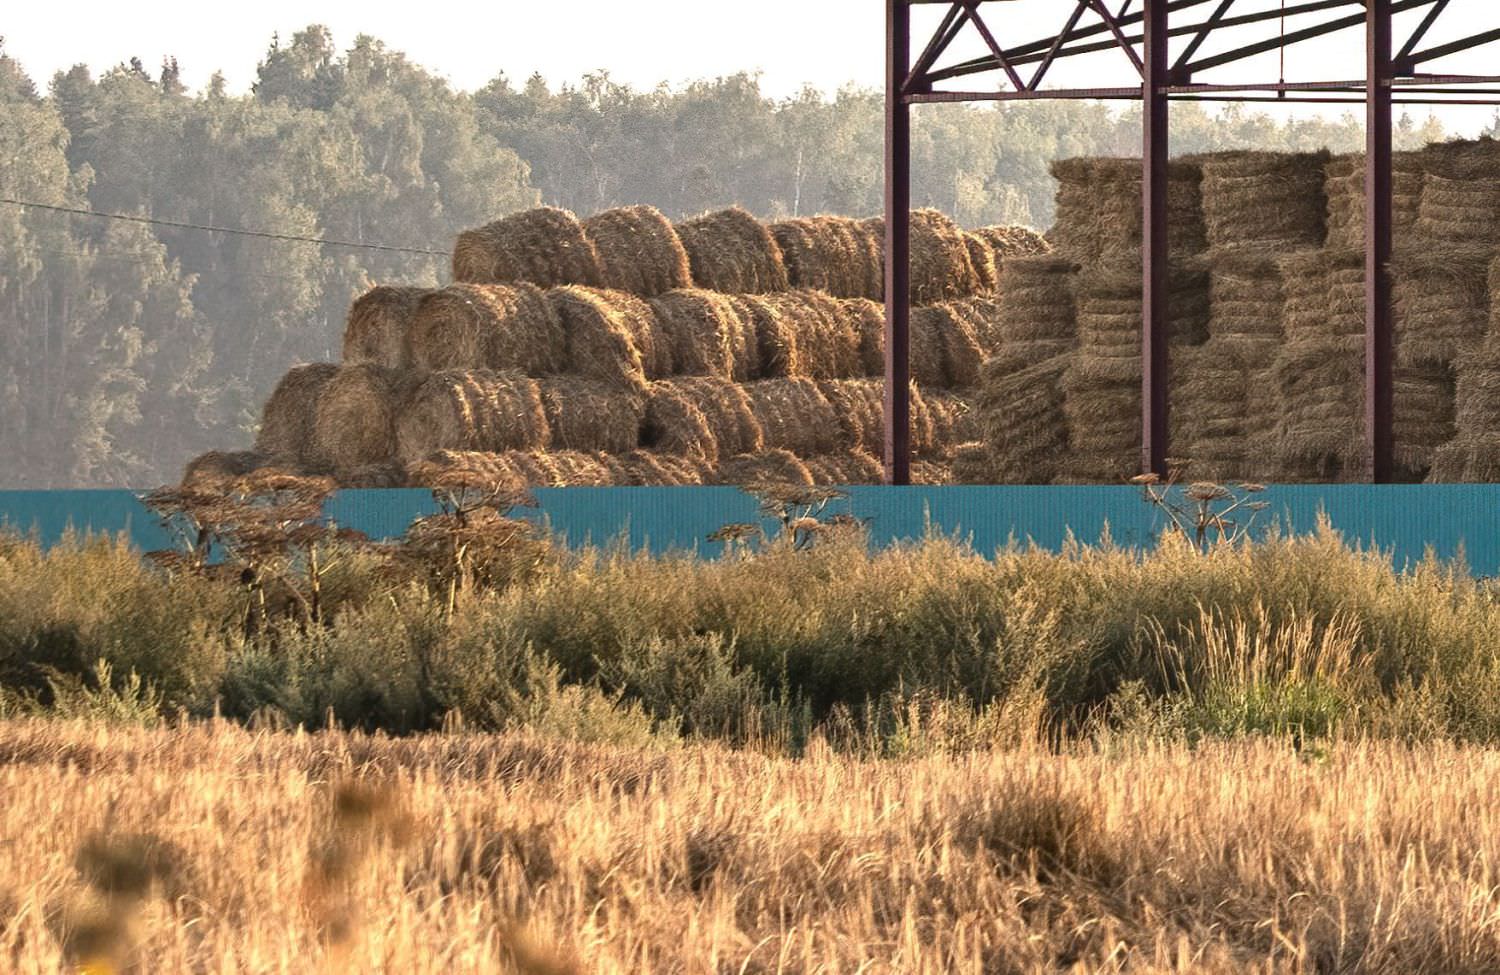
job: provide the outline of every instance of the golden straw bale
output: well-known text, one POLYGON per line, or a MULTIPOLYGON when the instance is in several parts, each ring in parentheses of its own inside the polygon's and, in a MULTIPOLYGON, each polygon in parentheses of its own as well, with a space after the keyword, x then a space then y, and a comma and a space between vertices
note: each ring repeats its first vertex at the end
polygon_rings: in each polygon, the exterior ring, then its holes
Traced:
MULTIPOLYGON (((970 249, 963 232, 948 216, 934 209, 916 209, 910 213, 910 295, 913 305, 925 305, 968 296, 981 290, 981 280, 971 261, 970 249)), ((883 217, 874 217, 864 222, 867 235, 878 242, 881 271, 880 287, 866 297, 881 300, 884 294, 883 279, 885 225, 883 217)))
POLYGON ((1325 169, 1332 155, 1326 151, 1299 153, 1259 152, 1230 152, 1203 157, 1201 193, 1205 226, 1209 243, 1214 246, 1232 246, 1252 243, 1273 244, 1289 248, 1322 246, 1326 235, 1325 169))
POLYGON ((1423 243, 1493 247, 1500 243, 1500 144, 1491 139, 1429 146, 1424 152, 1426 173, 1423 184, 1415 235, 1423 243))
POLYGON ((405 361, 424 371, 441 371, 447 369, 482 368, 514 370, 535 376, 562 372, 567 366, 565 337, 561 321, 541 288, 523 282, 511 285, 458 284, 426 293, 419 301, 407 331, 405 361))
POLYGON ((1287 343, 1292 344, 1314 339, 1363 334, 1364 328, 1363 273, 1364 257, 1360 251, 1325 249, 1287 253, 1278 259, 1282 270, 1282 330, 1287 343))
POLYGON ((977 291, 990 292, 995 290, 998 273, 995 251, 990 243, 985 237, 969 232, 964 232, 965 243, 968 249, 970 261, 976 275, 977 291))
POLYGON ((966 483, 1045 484, 1056 476, 1058 464, 1068 447, 1062 380, 1068 359, 1061 355, 1021 370, 1004 372, 987 365, 975 404, 979 446, 960 444, 955 450, 955 477, 966 483))
POLYGON ((324 363, 298 365, 288 371, 278 384, 263 408, 262 421, 253 450, 267 457, 268 465, 300 469, 311 452, 316 406, 323 389, 338 371, 338 365, 324 363))
POLYGON ((999 318, 998 336, 1000 343, 1046 340, 1073 342, 1076 338, 1076 279, 1079 268, 1071 259, 1048 256, 1010 258, 1001 264, 999 283, 999 318))
POLYGON ((814 484, 832 486, 870 485, 882 483, 883 478, 883 467, 880 460, 865 451, 852 451, 807 458, 803 462, 814 484))
MULTIPOLYGON (((1327 200, 1327 246, 1349 250, 1363 247, 1366 203, 1364 192, 1365 159, 1362 153, 1332 157, 1325 168, 1325 193, 1327 200)), ((1418 219, 1424 179, 1424 152, 1395 152, 1393 156, 1392 226, 1397 243, 1404 243, 1414 235, 1418 219)))
POLYGON ((1433 245, 1398 252, 1393 262, 1393 288, 1396 311, 1396 353, 1398 363, 1449 365, 1479 344, 1487 332, 1490 308, 1489 273, 1493 251, 1474 247, 1433 245))
POLYGON ((745 303, 732 296, 700 289, 685 289, 671 292, 650 300, 660 335, 671 346, 675 373, 685 375, 710 375, 742 381, 758 377, 760 371, 758 338, 756 334, 754 317, 745 303))
POLYGON ((333 477, 341 489, 390 489, 405 488, 411 484, 405 464, 395 460, 388 461, 362 465, 350 468, 335 468, 333 477))
POLYGON ((396 454, 410 465, 439 450, 482 451, 529 450, 545 447, 550 435, 537 381, 519 374, 482 370, 454 371, 431 374, 412 392, 396 421, 396 454))
POLYGON ((1463 435, 1437 449, 1427 478, 1428 483, 1500 483, 1500 432, 1488 432, 1463 435))
POLYGON ((1436 449, 1455 438, 1455 374, 1451 366, 1430 363, 1408 364, 1397 363, 1393 380, 1393 435, 1396 470, 1399 480, 1419 481, 1426 477, 1433 462, 1436 449))
POLYGON ((1206 255, 1208 270, 1208 317, 1207 328, 1210 338, 1245 335, 1280 337, 1282 332, 1283 281, 1285 271, 1280 259, 1283 253, 1280 248, 1247 245, 1238 247, 1215 248, 1206 255))
POLYGON ((669 376, 672 370, 670 345, 658 331, 652 310, 645 301, 622 292, 578 287, 563 287, 549 290, 546 297, 561 323, 565 339, 568 372, 623 386, 644 389, 647 380, 669 376))
POLYGON ((218 490, 226 488, 239 478, 266 465, 267 458, 254 451, 223 452, 219 451, 209 451, 190 460, 186 466, 179 485, 186 489, 218 490))
POLYGON ((945 390, 926 390, 921 397, 921 409, 912 409, 912 454, 929 459, 951 460, 959 444, 976 439, 979 435, 978 418, 971 399, 945 390))
POLYGON ((956 317, 971 332, 979 350, 981 361, 1000 350, 1006 338, 1003 300, 996 294, 975 296, 946 303, 942 306, 956 317))
POLYGON ((570 450, 528 453, 520 462, 523 468, 534 464, 534 469, 528 471, 531 485, 539 487, 603 487, 612 486, 617 482, 611 466, 605 462, 602 454, 570 450))
POLYGON ((606 210, 583 221, 584 233, 593 245, 598 258, 603 287, 650 298, 675 289, 689 288, 693 285, 688 255, 673 226, 656 208, 644 204, 606 210))
POLYGON ((408 466, 408 485, 415 488, 431 488, 441 486, 447 474, 462 473, 471 476, 481 483, 496 487, 505 486, 515 488, 527 486, 527 477, 517 465, 516 458, 523 455, 508 452, 437 450, 408 466))
POLYGON ((972 233, 988 243, 998 266, 1004 261, 1015 257, 1040 256, 1052 253, 1052 246, 1041 234, 1029 227, 1014 225, 996 225, 974 229, 972 233))
POLYGON ((426 288, 382 285, 370 289, 352 303, 346 322, 342 345, 342 362, 347 365, 367 362, 393 369, 405 368, 408 363, 406 345, 408 331, 420 300, 430 291, 426 288))
POLYGON ((630 486, 686 486, 711 483, 708 477, 712 470, 700 460, 690 457, 639 450, 613 458, 625 475, 624 484, 630 486))
POLYGON ((763 434, 746 387, 715 377, 682 377, 651 384, 641 431, 641 445, 652 450, 695 457, 711 462, 723 457, 759 450, 763 444, 763 434))
POLYGON ((769 449, 786 449, 802 457, 838 451, 840 428, 837 414, 814 380, 803 378, 765 379, 742 387, 750 402, 754 417, 762 433, 764 446, 769 449))
POLYGON ((930 460, 913 460, 910 471, 912 485, 921 486, 943 486, 955 484, 952 464, 930 460))
POLYGON ((603 281, 598 254, 577 218, 571 212, 551 207, 541 207, 514 214, 459 235, 453 253, 453 277, 456 282, 484 284, 531 283, 544 288, 568 285, 600 287, 603 281))
POLYGON ((689 257, 693 283, 698 288, 729 294, 756 294, 789 290, 789 285, 780 247, 767 227, 741 207, 731 207, 695 217, 675 225, 678 235, 689 257))
POLYGON ((761 296, 743 296, 739 300, 755 330, 760 363, 760 374, 765 377, 802 377, 818 379, 846 378, 865 374, 861 329, 870 307, 866 302, 840 300, 819 292, 801 290, 761 296))
MULTIPOLYGON (((1134 158, 1079 158, 1053 162, 1050 171, 1058 183, 1055 224, 1049 236, 1058 253, 1090 262, 1138 259, 1142 248, 1142 161, 1134 158)), ((1168 238, 1173 254, 1181 256, 1200 252, 1207 247, 1201 194, 1202 166, 1194 160, 1174 160, 1168 168, 1168 238)))
POLYGON ((709 476, 708 483, 739 486, 772 485, 798 485, 809 486, 813 484, 813 477, 803 462, 789 450, 771 449, 755 453, 736 456, 724 461, 709 476))
POLYGON ((637 448, 645 415, 646 396, 635 389, 577 376, 563 376, 539 380, 538 384, 550 436, 547 445, 549 449, 594 452, 626 453, 637 448))
POLYGON ((869 222, 841 216, 817 216, 779 221, 771 224, 770 230, 782 253, 790 288, 816 290, 836 297, 882 299, 884 276, 881 235, 873 230, 869 222))
POLYGON ((313 468, 320 471, 349 470, 388 462, 395 456, 395 420, 412 388, 408 374, 369 363, 341 367, 323 388, 315 406, 311 448, 307 458, 313 468))
MULTIPOLYGON (((879 379, 853 379, 820 382, 819 389, 837 416, 836 450, 862 450, 877 456, 884 456, 884 381, 879 379)), ((949 456, 958 442, 977 437, 976 415, 970 408, 968 401, 941 391, 924 391, 914 384, 910 387, 910 443, 913 454, 920 456, 949 456)))
POLYGON ((1363 335, 1313 336, 1283 345, 1272 368, 1280 405, 1274 444, 1278 478, 1290 480, 1339 480, 1363 469, 1363 335))

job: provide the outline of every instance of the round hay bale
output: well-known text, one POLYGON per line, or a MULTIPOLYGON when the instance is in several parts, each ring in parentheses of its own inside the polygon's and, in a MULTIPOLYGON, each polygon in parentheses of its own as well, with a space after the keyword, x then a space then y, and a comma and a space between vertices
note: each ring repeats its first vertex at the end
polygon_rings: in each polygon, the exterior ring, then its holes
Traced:
POLYGON ((565 332, 558 315, 542 290, 525 282, 512 285, 483 285, 459 284, 426 293, 419 301, 407 332, 405 361, 424 371, 482 368, 519 371, 534 376, 563 372, 567 365, 565 332))
POLYGON ((583 221, 584 233, 593 246, 598 259, 603 287, 649 298, 676 289, 692 287, 693 282, 687 253, 672 224, 654 206, 636 205, 606 210, 583 221))
POLYGON ((518 454, 484 451, 438 450, 408 466, 408 486, 415 488, 434 488, 443 485, 446 474, 459 473, 471 476, 479 482, 494 486, 523 487, 527 484, 526 474, 516 465, 518 454))
POLYGON ((818 379, 846 378, 863 375, 865 364, 861 349, 861 327, 869 305, 839 300, 820 292, 800 290, 778 294, 743 298, 756 331, 762 374, 768 377, 798 377, 818 379))
POLYGON ((707 375, 742 381, 757 377, 760 371, 759 342, 752 314, 745 303, 731 296, 700 289, 672 291, 650 301, 660 334, 671 347, 675 373, 685 375, 707 375))
POLYGON ((643 300, 623 292, 577 287, 565 287, 548 290, 547 298, 561 323, 565 339, 568 372, 619 385, 643 390, 648 379, 664 378, 672 373, 671 346, 658 331, 651 307, 643 300))
POLYGON ((524 468, 531 468, 527 471, 532 486, 543 487, 603 487, 612 486, 617 482, 612 466, 606 462, 601 454, 581 451, 562 450, 545 452, 531 452, 517 462, 524 468))
POLYGON ((688 486, 710 483, 706 475, 712 470, 697 459, 691 457, 656 453, 642 450, 616 457, 615 461, 625 476, 624 484, 630 486, 688 486))
MULTIPOLYGON (((1051 172, 1058 183, 1055 224, 1049 236, 1058 253, 1090 262, 1139 259, 1142 246, 1142 195, 1143 164, 1139 159, 1098 157, 1063 160, 1052 163, 1051 172)), ((1173 160, 1168 168, 1168 235, 1171 252, 1180 256, 1201 252, 1207 246, 1201 192, 1203 169, 1197 161, 1173 160)))
POLYGON ((814 381, 806 378, 767 379, 742 386, 749 399, 754 417, 763 435, 763 443, 767 449, 786 449, 800 456, 812 456, 836 451, 840 448, 838 415, 814 381))
POLYGON ((1039 233, 1031 228, 1017 225, 998 225, 976 228, 972 233, 988 243, 998 267, 1001 262, 1014 257, 1041 256, 1052 253, 1052 245, 1039 233))
POLYGON ((322 390, 338 371, 338 365, 326 363, 298 365, 288 371, 276 387, 263 408, 262 422, 254 444, 254 452, 266 456, 270 466, 285 466, 299 471, 312 448, 315 412, 322 390))
POLYGON ((474 370, 438 372, 426 378, 411 394, 396 422, 396 454, 410 465, 439 450, 495 452, 538 449, 547 445, 549 432, 537 381, 519 374, 474 370))
POLYGON ((947 486, 955 483, 952 464, 930 460, 913 460, 910 470, 911 484, 917 486, 947 486))
POLYGON ((837 487, 880 484, 883 479, 883 465, 876 457, 863 451, 852 451, 844 453, 829 454, 803 460, 813 484, 837 487))
POLYGON ((763 434, 746 387, 713 377, 683 377, 651 384, 641 434, 642 447, 660 452, 696 457, 711 463, 722 457, 759 450, 763 444, 763 434))
POLYGON ((979 432, 976 412, 970 399, 944 390, 926 390, 922 396, 920 409, 912 409, 912 432, 913 454, 926 459, 951 460, 959 444, 977 439, 979 432))
POLYGON ((601 287, 603 280, 598 254, 577 218, 568 211, 551 207, 541 207, 514 214, 459 235, 453 253, 453 279, 459 283, 500 284, 527 282, 545 288, 569 285, 601 287))
POLYGON ((910 359, 913 379, 925 388, 967 388, 977 385, 984 355, 977 334, 968 317, 952 305, 947 303, 911 311, 910 359))
POLYGON ((409 476, 405 466, 401 462, 392 460, 349 468, 335 468, 333 476, 340 489, 397 489, 409 486, 409 476))
POLYGON ((741 207, 732 207, 697 216, 676 225, 677 234, 688 255, 693 283, 697 288, 729 294, 757 294, 789 290, 789 283, 780 248, 769 229, 741 207))
POLYGON ((1208 242, 1215 247, 1255 243, 1274 244, 1285 247, 1316 247, 1324 244, 1327 202, 1324 188, 1326 167, 1332 155, 1325 151, 1306 153, 1238 152, 1206 156, 1202 161, 1202 206, 1208 242))
POLYGON ((409 364, 406 347, 408 332, 420 301, 431 290, 426 288, 382 285, 370 289, 353 302, 348 315, 342 341, 342 362, 347 365, 370 363, 391 369, 405 368, 409 364))
MULTIPOLYGON (((855 379, 820 382, 817 386, 837 416, 837 451, 861 450, 881 457, 884 453, 884 381, 879 379, 855 379)), ((910 415, 910 444, 913 454, 919 456, 945 455, 951 451, 956 438, 973 439, 962 433, 974 422, 966 402, 937 391, 923 392, 914 382, 909 391, 910 415)))
POLYGON ((548 449, 593 452, 625 453, 638 448, 646 410, 646 396, 637 390, 575 375, 538 380, 538 386, 549 432, 548 449))
POLYGON ((783 255, 790 288, 821 291, 836 297, 882 300, 884 276, 882 240, 867 221, 837 216, 818 216, 779 221, 771 224, 770 230, 783 255))
POLYGON ((809 486, 813 484, 812 476, 803 462, 791 452, 783 449, 772 449, 753 453, 736 456, 722 462, 709 478, 709 483, 747 487, 759 485, 796 485, 809 486))
MULTIPOLYGON (((972 295, 981 289, 981 281, 971 262, 969 246, 961 229, 946 215, 934 209, 916 209, 910 213, 910 297, 913 305, 927 305, 972 295)), ((883 301, 885 224, 883 216, 863 221, 868 237, 878 242, 878 253, 881 269, 880 285, 874 292, 864 296, 883 301)))
POLYGON ((959 320, 972 335, 978 348, 981 361, 999 351, 1003 345, 1006 333, 1003 315, 1003 301, 996 294, 972 296, 943 304, 945 308, 959 320))
POLYGON ((395 420, 411 387, 406 374, 369 363, 341 367, 324 386, 315 406, 311 448, 307 458, 315 469, 322 471, 348 471, 389 462, 395 454, 395 420))
POLYGON ((186 466, 179 485, 185 489, 212 490, 223 490, 236 480, 266 465, 266 457, 254 451, 242 451, 232 452, 210 451, 191 459, 186 466))
POLYGON ((998 270, 995 251, 987 239, 975 233, 964 232, 964 240, 969 252, 970 263, 975 272, 978 291, 993 292, 996 286, 998 270))

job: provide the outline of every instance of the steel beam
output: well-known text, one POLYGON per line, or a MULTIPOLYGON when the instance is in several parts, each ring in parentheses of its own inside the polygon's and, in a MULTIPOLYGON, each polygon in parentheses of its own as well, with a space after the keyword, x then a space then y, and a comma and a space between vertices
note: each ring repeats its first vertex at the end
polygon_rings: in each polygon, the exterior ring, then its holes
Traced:
POLYGON ((1393 306, 1390 273, 1392 245, 1392 0, 1369 0, 1366 24, 1367 82, 1366 221, 1365 271, 1366 303, 1365 363, 1365 428, 1369 479, 1374 483, 1389 483, 1393 477, 1393 306))
POLYGON ((1169 104, 1166 88, 1170 79, 1167 0, 1144 0, 1143 118, 1142 245, 1143 280, 1142 351, 1142 472, 1167 476, 1169 391, 1168 240, 1168 149, 1169 104))
POLYGON ((909 251, 911 166, 910 161, 910 103, 901 96, 910 70, 910 6, 908 0, 886 0, 887 26, 887 95, 885 141, 885 297, 884 482, 893 485, 910 484, 910 403, 909 324, 910 320, 909 251))

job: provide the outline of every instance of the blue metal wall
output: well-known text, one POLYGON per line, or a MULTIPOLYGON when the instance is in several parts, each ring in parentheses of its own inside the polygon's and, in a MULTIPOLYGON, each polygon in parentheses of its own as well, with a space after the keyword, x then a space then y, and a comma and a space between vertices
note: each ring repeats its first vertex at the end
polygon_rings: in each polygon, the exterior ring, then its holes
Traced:
MULTIPOLYGON (((1098 542, 1105 528, 1118 545, 1147 545, 1162 528, 1162 517, 1142 500, 1137 488, 1111 487, 857 487, 829 508, 867 519, 876 545, 920 538, 928 528, 970 539, 977 550, 989 553, 1013 538, 1056 550, 1070 533, 1084 543, 1098 542)), ((1301 485, 1270 488, 1262 497, 1273 506, 1260 516, 1263 525, 1275 522, 1301 532, 1312 529, 1321 510, 1350 542, 1389 550, 1398 567, 1420 559, 1427 548, 1446 558, 1462 552, 1476 573, 1500 576, 1500 485, 1301 485)), ((580 488, 535 490, 540 507, 528 516, 544 519, 572 544, 615 542, 625 537, 633 549, 696 551, 710 557, 720 550, 704 537, 726 523, 756 520, 756 501, 735 488, 580 488)), ((143 550, 171 544, 150 512, 129 491, 79 490, 75 491, 0 491, 0 525, 36 535, 45 544, 54 544, 68 530, 127 534, 143 550)), ((430 494, 420 490, 357 490, 342 492, 329 503, 332 518, 380 539, 398 535, 414 517, 434 510, 430 494)))

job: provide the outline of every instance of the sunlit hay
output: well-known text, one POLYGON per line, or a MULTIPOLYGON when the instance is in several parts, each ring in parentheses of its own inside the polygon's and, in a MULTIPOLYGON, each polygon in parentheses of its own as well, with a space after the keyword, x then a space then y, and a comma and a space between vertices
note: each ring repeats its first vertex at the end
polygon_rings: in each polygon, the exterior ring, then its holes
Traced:
POLYGON ((1392 263, 1396 329, 1396 360, 1401 364, 1449 366, 1481 343, 1487 331, 1490 311, 1489 270, 1493 254, 1489 249, 1447 246, 1437 242, 1398 253, 1392 263))
POLYGON ((338 371, 338 366, 326 362, 294 366, 281 380, 264 406, 261 425, 254 444, 254 451, 266 457, 270 466, 282 466, 300 469, 311 456, 317 403, 322 391, 338 371))
POLYGON ((517 465, 527 477, 529 486, 542 487, 604 487, 617 485, 618 479, 614 466, 606 461, 604 454, 572 450, 554 450, 554 451, 526 453, 516 459, 517 465))
POLYGON ((539 380, 538 384, 549 432, 548 448, 556 450, 593 451, 625 453, 638 448, 646 397, 639 391, 598 380, 574 376, 561 376, 539 380))
POLYGON ((979 436, 979 419, 973 403, 968 397, 944 390, 927 390, 922 395, 920 408, 914 406, 911 412, 913 454, 926 459, 950 461, 960 444, 972 441, 979 436))
POLYGON ((841 303, 842 311, 858 335, 860 364, 859 375, 868 377, 885 375, 884 341, 886 325, 886 312, 884 304, 868 299, 843 299, 841 303))
MULTIPOLYGON (((1082 352, 1069 356, 1062 378, 1069 450, 1058 462, 1055 479, 1061 483, 1120 483, 1141 471, 1142 418, 1141 395, 1142 371, 1141 356, 1096 356, 1082 352)), ((1170 422, 1169 437, 1173 443, 1181 443, 1180 387, 1173 383, 1169 412, 1170 422)), ((1202 350, 1189 346, 1172 349, 1172 361, 1190 363, 1202 350)))
POLYGON ((630 388, 644 390, 648 379, 670 375, 672 368, 670 346, 658 332, 650 306, 643 300, 624 293, 577 287, 565 287, 548 290, 547 298, 562 324, 567 352, 568 372, 630 388))
MULTIPOLYGON (((819 388, 837 416, 839 450, 860 450, 879 457, 884 454, 884 382, 879 378, 820 382, 819 388)), ((950 456, 959 442, 977 436, 977 416, 967 401, 943 392, 930 390, 925 393, 913 382, 909 392, 910 416, 910 443, 913 454, 919 456, 950 456)))
POLYGON ((209 451, 190 460, 186 466, 180 482, 181 487, 208 490, 224 489, 239 478, 267 464, 267 458, 254 451, 223 452, 219 451, 209 451))
POLYGON ((353 302, 346 321, 342 345, 342 360, 345 365, 357 364, 366 362, 392 369, 407 367, 407 333, 420 300, 430 289, 418 287, 380 285, 366 292, 353 302))
POLYGON ((563 372, 567 366, 565 334, 559 317, 542 290, 527 282, 510 285, 482 285, 460 284, 427 293, 419 302, 407 333, 406 361, 427 372, 461 368, 487 368, 513 370, 536 376, 563 372))
POLYGON ((984 294, 945 303, 941 306, 954 316, 972 336, 978 351, 980 364, 1003 347, 1005 330, 1003 301, 995 294, 984 294))
POLYGON ((676 224, 677 233, 689 257, 693 283, 698 288, 728 294, 756 294, 789 290, 789 286, 780 248, 767 226, 740 207, 731 207, 698 216, 676 224))
POLYGON ((1060 459, 1069 446, 1062 379, 1068 363, 1066 356, 1057 356, 1017 371, 986 365, 975 404, 979 444, 955 449, 955 478, 964 483, 1047 484, 1055 478, 1060 459))
POLYGON ((955 483, 952 465, 945 462, 927 459, 913 459, 910 470, 911 484, 919 486, 947 486, 955 483))
MULTIPOLYGON (((1053 162, 1050 171, 1058 183, 1055 224, 1049 236, 1057 253, 1092 265, 1122 260, 1138 260, 1142 246, 1142 192, 1143 164, 1138 158, 1079 158, 1053 162)), ((1173 160, 1168 169, 1168 243, 1173 254, 1180 257, 1202 251, 1206 246, 1204 217, 1200 185, 1204 177, 1201 164, 1190 160, 1173 160)), ((1005 290, 1002 271, 1001 292, 1005 290)))
POLYGON ((909 357, 912 379, 927 388, 969 388, 978 383, 983 354, 975 331, 968 319, 948 304, 912 309, 910 317, 909 357))
MULTIPOLYGON (((913 305, 927 305, 972 295, 982 289, 981 278, 972 265, 969 246, 961 229, 946 215, 934 209, 916 209, 910 213, 910 295, 913 305)), ((885 225, 883 216, 865 220, 866 233, 878 242, 881 267, 881 284, 878 290, 863 296, 881 300, 884 294, 883 277, 885 225)))
POLYGON ((1041 234, 1029 227, 1014 225, 997 225, 977 228, 971 232, 988 243, 998 268, 1004 261, 1015 257, 1042 256, 1052 252, 1052 246, 1041 234))
POLYGON ((398 457, 409 464, 423 460, 436 450, 493 451, 540 449, 547 444, 549 431, 537 381, 518 374, 474 370, 437 373, 426 378, 412 393, 396 422, 396 446, 398 457))
POLYGON ((1322 246, 1326 235, 1325 168, 1331 157, 1327 150, 1307 153, 1231 152, 1202 157, 1202 203, 1207 239, 1212 247, 1261 243, 1290 248, 1322 246))
POLYGON ((833 486, 870 485, 881 483, 883 476, 882 462, 868 452, 858 450, 807 458, 802 461, 814 484, 833 486))
POLYGON ((817 216, 779 221, 771 224, 770 230, 782 253, 790 288, 821 291, 833 297, 883 299, 882 239, 867 221, 842 216, 817 216))
POLYGON ((996 285, 998 273, 995 251, 987 238, 971 232, 964 232, 964 240, 969 253, 970 263, 975 273, 977 285, 976 290, 982 292, 994 292, 996 285))
MULTIPOLYGON (((1325 192, 1327 200, 1327 246, 1340 249, 1355 249, 1364 247, 1366 202, 1364 193, 1365 157, 1361 154, 1334 156, 1325 167, 1325 192)), ((1393 152, 1392 173, 1392 219, 1393 233, 1398 246, 1406 244, 1414 235, 1419 215, 1424 179, 1424 152, 1393 152)))
POLYGON ((1500 244, 1500 144, 1490 138, 1474 142, 1460 142, 1441 147, 1429 147, 1424 161, 1426 170, 1415 233, 1418 242, 1459 246, 1468 245, 1490 248, 1500 244))
POLYGON ((720 462, 705 482, 722 485, 747 486, 766 484, 791 485, 813 485, 812 476, 805 464, 792 452, 782 449, 768 449, 756 453, 734 456, 720 462))
POLYGON ((341 367, 324 387, 315 407, 311 451, 308 456, 311 466, 318 471, 348 470, 389 462, 395 456, 395 421, 414 385, 412 375, 369 363, 341 367))
POLYGON ((1437 448, 1453 440, 1456 434, 1455 419, 1455 379, 1452 367, 1436 364, 1418 364, 1397 362, 1393 383, 1393 424, 1394 458, 1399 479, 1418 482, 1429 474, 1437 448))
POLYGON ((438 450, 408 466, 408 484, 415 488, 441 486, 453 472, 470 475, 479 482, 486 482, 494 486, 508 485, 515 487, 524 486, 527 482, 526 475, 516 463, 517 454, 505 452, 438 450))
MULTIPOLYGON (((749 400, 754 418, 762 433, 764 447, 769 450, 784 449, 800 456, 811 456, 838 451, 840 430, 838 415, 814 380, 802 378, 764 380, 747 384, 742 387, 749 400)), ((730 451, 721 451, 721 455, 727 456, 730 451)))
POLYGON ((602 287, 603 279, 598 256, 577 218, 571 212, 551 207, 541 207, 511 215, 477 229, 465 231, 458 236, 453 255, 453 279, 462 283, 497 284, 528 282, 544 288, 571 285, 602 287))
POLYGON ((672 225, 654 206, 636 205, 606 210, 583 221, 584 233, 593 246, 598 259, 603 287, 651 298, 674 289, 691 287, 693 283, 687 254, 672 225))
POLYGON ((818 379, 847 378, 864 375, 865 363, 861 350, 861 329, 868 304, 840 300, 818 292, 801 290, 761 296, 744 296, 740 300, 755 328, 762 375, 768 378, 795 377, 818 379))
POLYGON ((765 441, 746 386, 713 377, 680 377, 652 384, 647 399, 640 443, 648 449, 698 458, 711 463, 722 457, 759 450, 765 441))
POLYGON ((1274 439, 1275 479, 1325 481, 1341 479, 1360 469, 1363 459, 1363 426, 1364 338, 1360 335, 1317 336, 1285 344, 1278 354, 1272 372, 1281 407, 1274 439))
POLYGON ((760 375, 759 346, 753 315, 732 296, 699 289, 688 289, 669 292, 651 300, 659 335, 671 346, 674 372, 680 375, 704 375, 744 381, 760 375))
POLYGON ((710 483, 708 477, 713 469, 697 458, 639 450, 613 458, 625 477, 623 484, 629 486, 688 486, 710 483))
POLYGON ((1489 431, 1476 434, 1465 434, 1446 444, 1439 446, 1435 452, 1427 479, 1428 483, 1500 483, 1500 432, 1489 431))

